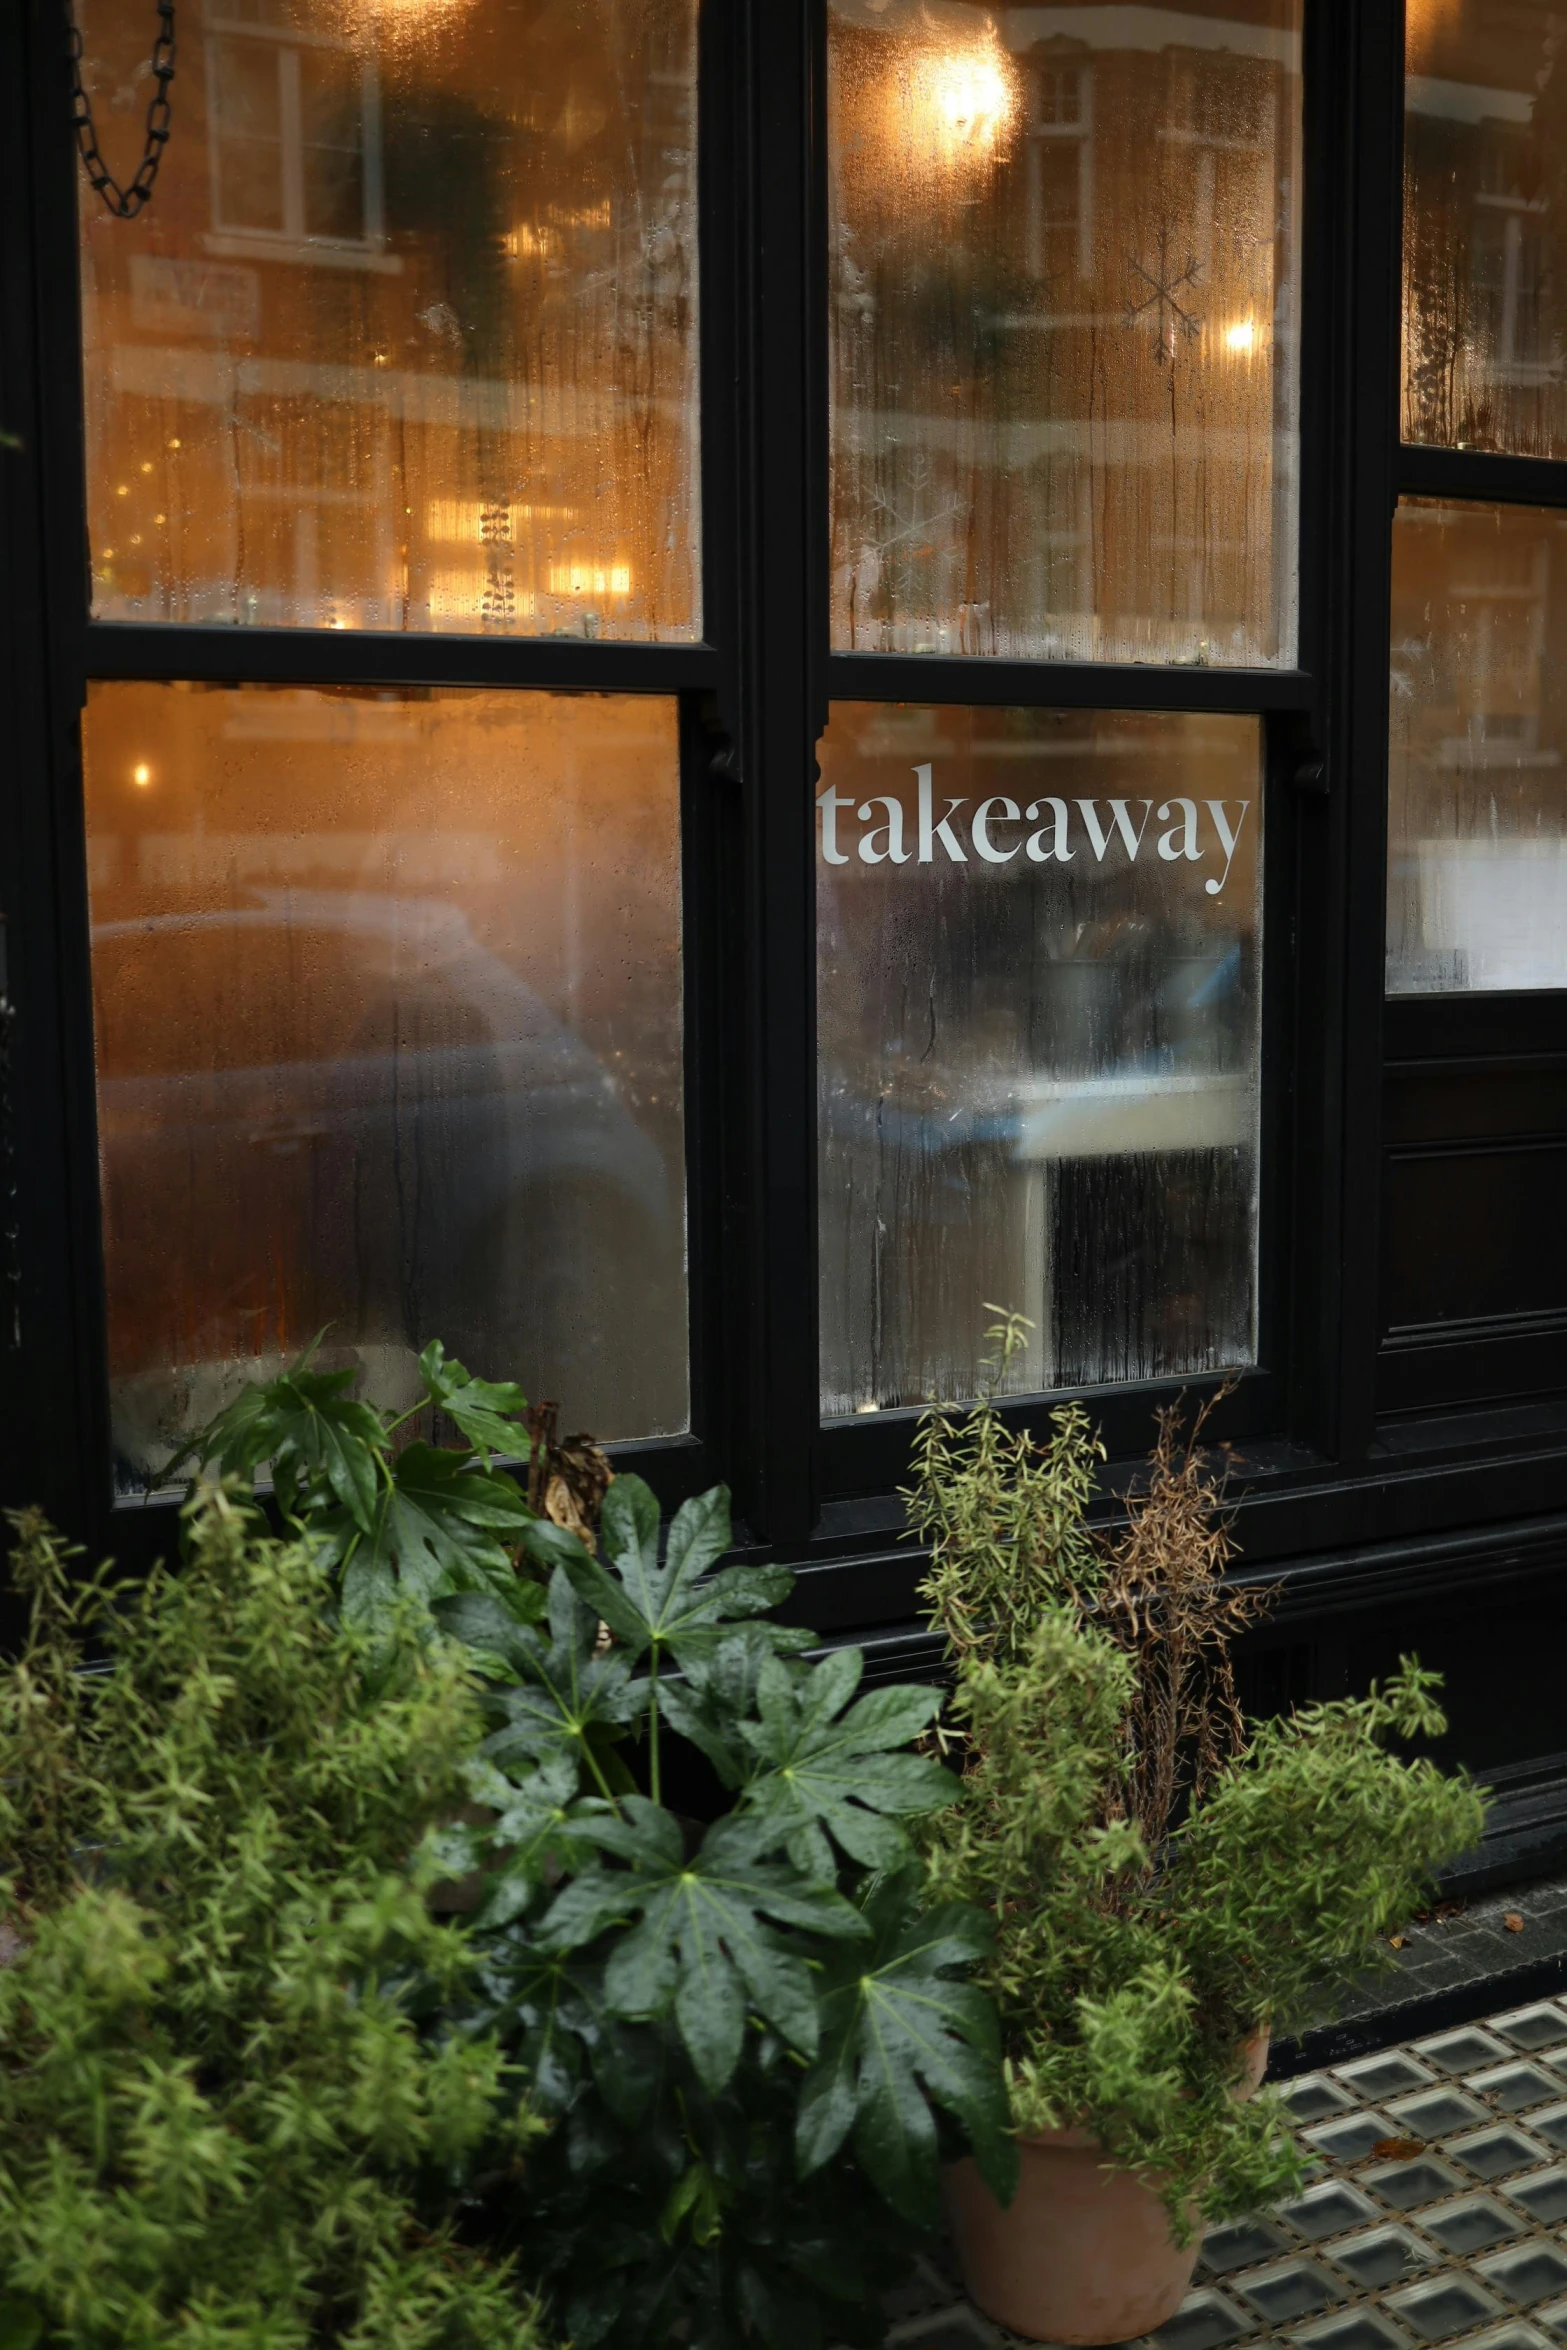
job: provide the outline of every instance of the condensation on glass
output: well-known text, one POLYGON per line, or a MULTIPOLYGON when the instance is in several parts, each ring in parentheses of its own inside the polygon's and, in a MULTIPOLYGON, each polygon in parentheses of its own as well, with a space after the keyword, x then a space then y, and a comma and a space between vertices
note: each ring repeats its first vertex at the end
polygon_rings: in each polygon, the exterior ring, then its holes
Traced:
POLYGON ((1403 435, 1407 441, 1559 458, 1567 455, 1567 93, 1561 13, 1541 0, 1410 0, 1406 31, 1403 281, 1403 435))
POLYGON ((1394 523, 1390 720, 1387 985, 1397 995, 1567 987, 1567 513, 1406 499, 1394 523))
MULTIPOLYGON (((700 634, 694 0, 211 0, 181 11, 172 131, 151 205, 133 223, 111 218, 83 181, 80 197, 93 610, 109 619, 685 640, 700 634)), ((153 18, 143 0, 82 0, 86 74, 109 167, 128 177, 140 148, 153 18)))
POLYGON ((832 635, 839 649, 1229 664, 1287 664, 1295 659, 1301 0, 1225 0, 1225 6, 974 6, 970 0, 830 0, 832 452, 832 635))
POLYGON ((101 1181, 116 1474, 133 1487, 246 1379, 271 1374, 325 1328, 318 1363, 357 1366, 376 1401, 413 1401, 415 1350, 435 1336, 475 1371, 560 1400, 564 1421, 612 1438, 671 1433, 687 1425, 677 715, 667 699, 434 689, 391 692, 115 683, 92 687, 84 729, 101 1181))
POLYGON ((1254 1360, 1259 1099, 1261 728, 1257 718, 835 704, 821 748, 817 806, 821 1364, 823 1410, 839 1415, 975 1394, 990 1304, 1024 1310, 1035 1329, 1011 1383, 1024 1392, 1206 1371, 1254 1360))

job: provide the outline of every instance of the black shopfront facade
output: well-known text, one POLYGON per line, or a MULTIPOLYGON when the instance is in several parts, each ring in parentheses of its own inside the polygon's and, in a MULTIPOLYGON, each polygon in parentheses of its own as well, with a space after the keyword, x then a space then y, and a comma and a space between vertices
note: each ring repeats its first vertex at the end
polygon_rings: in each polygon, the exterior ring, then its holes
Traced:
MULTIPOLYGON (((1240 1571, 1279 1585, 1246 1664, 1255 1708, 1356 1687, 1412 1649, 1447 1675, 1454 1753, 1493 1782, 1492 1882, 1552 1867, 1567 1851, 1567 1220, 1567 60, 1543 5, 1327 0, 1019 0, 178 0, 169 135, 149 203, 118 218, 81 174, 61 0, 13 0, 0 158, 0 526, 5 534, 3 1498, 43 1501, 73 1536, 134 1563, 169 1541, 159 1467, 227 1395, 311 1343, 396 1403, 425 1338, 560 1405, 675 1502, 723 1477, 748 1551, 797 1567, 796 1616, 902 1674, 928 1660, 899 1495, 921 1400, 973 1394, 992 1303, 1031 1317, 1005 1409, 1031 1425, 1081 1395, 1124 1483, 1164 1401, 1233 1384, 1212 1425, 1230 1448, 1240 1571)), ((81 83, 106 168, 128 183, 142 151, 158 12, 141 0, 81 0, 81 83)))

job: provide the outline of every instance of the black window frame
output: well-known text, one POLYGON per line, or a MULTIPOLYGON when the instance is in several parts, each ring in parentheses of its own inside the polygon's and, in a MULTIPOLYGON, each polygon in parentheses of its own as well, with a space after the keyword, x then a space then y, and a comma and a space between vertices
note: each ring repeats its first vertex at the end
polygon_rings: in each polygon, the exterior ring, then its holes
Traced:
MULTIPOLYGON (((1391 516, 1400 490, 1567 505, 1567 466, 1401 448, 1398 431, 1403 86, 1401 13, 1391 0, 1306 0, 1298 667, 1248 670, 831 653, 827 625, 826 0, 702 0, 699 105, 704 642, 689 646, 101 622, 88 619, 73 141, 62 0, 21 0, 21 67, 0 91, 0 418, 23 445, 0 457, 0 546, 10 586, 3 628, 14 745, 4 764, 0 904, 6 923, 9 1062, 0 1148, 0 1398, 5 1498, 41 1498, 72 1532, 134 1564, 168 1545, 167 1513, 110 1499, 79 720, 87 680, 114 677, 527 687, 679 694, 682 716, 693 1435, 613 1448, 672 1504, 721 1475, 734 1487, 741 1545, 803 1569, 797 1612, 824 1629, 908 1626, 919 1568, 897 1502, 915 1413, 822 1424, 817 1408, 814 853, 809 787, 830 701, 841 698, 1260 713, 1265 726, 1264 1139, 1259 1368, 1243 1373, 1213 1426, 1233 1447, 1237 1528, 1249 1571, 1451 1534, 1567 1509, 1567 1356, 1558 1392, 1391 1416, 1379 1410, 1378 1223, 1385 1150, 1384 1061, 1433 1050, 1432 1013, 1383 999, 1391 516)), ((1119 1481, 1145 1448, 1155 1405, 1220 1383, 1196 1378, 1086 1392, 1119 1481)), ((1531 1017, 1565 1049, 1551 1009, 1469 1014, 1475 1054, 1513 1053, 1531 1017)), ((1009 1422, 1042 1427, 1062 1396, 1009 1403, 1009 1422)))

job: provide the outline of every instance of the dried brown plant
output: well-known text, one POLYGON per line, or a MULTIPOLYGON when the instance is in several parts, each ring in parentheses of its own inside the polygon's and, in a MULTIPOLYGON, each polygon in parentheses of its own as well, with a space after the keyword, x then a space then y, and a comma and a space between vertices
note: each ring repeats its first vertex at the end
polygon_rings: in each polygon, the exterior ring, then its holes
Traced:
POLYGON ((541 1401, 526 1412, 530 1441, 528 1496, 529 1507, 578 1537, 591 1554, 597 1551, 597 1530, 605 1493, 614 1476, 610 1462, 589 1433, 581 1433, 557 1439, 558 1404, 541 1401))
POLYGON ((1125 1727, 1129 1776, 1117 1792, 1117 1811, 1138 1823, 1153 1865, 1186 1810, 1248 1743, 1236 1689, 1230 1644, 1271 1604, 1271 1590, 1229 1583, 1225 1573, 1235 1548, 1225 1498, 1226 1475, 1201 1444, 1206 1422, 1230 1389, 1223 1388, 1183 1427, 1184 1399, 1156 1414, 1158 1433, 1145 1481, 1128 1490, 1126 1527, 1105 1545, 1105 1576, 1091 1603, 1095 1620, 1137 1664, 1136 1694, 1125 1727))

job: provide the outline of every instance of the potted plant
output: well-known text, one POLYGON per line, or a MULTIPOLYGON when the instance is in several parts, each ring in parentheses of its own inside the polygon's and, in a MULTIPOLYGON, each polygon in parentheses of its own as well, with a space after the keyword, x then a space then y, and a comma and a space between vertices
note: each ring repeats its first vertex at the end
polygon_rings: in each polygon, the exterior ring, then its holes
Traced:
POLYGON ((931 1411, 924 1420, 910 1515, 932 1550, 925 1593, 955 1677, 964 1797, 926 1829, 932 1895, 987 1908, 996 1940, 980 1976, 997 2000, 1022 2180, 1008 2209, 965 2164, 949 2173, 948 2206, 973 2299, 1020 2334, 1071 2344, 1119 2342, 1157 2327, 1180 2304, 1196 2256, 1196 2223, 1253 2210, 1299 2183, 1301 2163, 1276 2101, 1252 2096, 1266 2034, 1319 2015, 1419 1903, 1434 1869, 1478 1839, 1482 1807, 1469 1781, 1390 1754, 1387 1743, 1441 1732, 1434 1678, 1408 1659, 1382 1690, 1248 1725, 1237 1706, 1230 1643, 1264 1601, 1224 1578, 1232 1547, 1218 1483, 1200 1451, 1202 1416, 1183 1441, 1174 1411, 1163 1414, 1147 1480, 1128 1496, 1122 1531, 1096 1537, 1085 1518, 1102 1452, 1077 1405, 1058 1411, 1045 1444, 1007 1430, 992 1398, 1027 1325, 1013 1315, 995 1327, 991 1393, 970 1412, 931 1411))
MULTIPOLYGON (((883 2338, 881 2296, 940 2222, 939 2157, 968 2150, 999 2195, 1009 2194, 1015 2171, 993 2006, 971 1977, 990 1946, 989 1923, 971 1904, 929 1897, 910 1829, 956 1800, 957 1779, 920 1750, 941 1702, 931 1687, 865 1687, 859 1650, 811 1656, 814 1635, 770 1620, 794 1578, 779 1567, 732 1563, 728 1494, 721 1486, 683 1504, 665 1531, 654 1495, 637 1476, 579 1476, 548 1517, 494 1457, 529 1453, 527 1405, 516 1387, 474 1380, 433 1345, 421 1359, 428 1401, 467 1441, 441 1449, 351 1396, 348 1375, 302 1367, 244 1395, 196 1443, 198 1454, 235 1473, 270 1464, 277 1504, 334 1575, 343 1615, 374 1639, 411 1594, 481 1690, 490 1734, 465 1779, 470 1811, 438 1840, 444 1872, 477 1891, 469 1928, 486 1955, 464 2027, 512 2054, 547 2134, 529 2147, 525 2178, 492 2182, 483 2220, 491 2242, 514 2252, 578 2347, 810 2350, 883 2338)), ((557 1483, 534 1456, 531 1490, 546 1501, 557 1483)))
POLYGON ((18 2350, 164 2350, 175 2341, 228 2350, 307 2342, 363 2350, 543 2350, 537 2314, 511 2269, 465 2244, 462 2230, 492 2167, 508 2172, 534 2133, 499 2041, 438 2023, 463 2007, 474 1954, 464 1930, 434 1918, 425 1897, 438 1869, 426 1833, 460 1797, 480 1726, 458 1662, 393 1619, 374 1648, 333 1624, 328 1575, 314 1547, 263 1540, 231 1491, 208 1487, 187 1504, 185 1561, 136 1588, 78 1564, 35 1514, 15 1516, 14 1578, 31 1607, 27 1644, 0 1678, 0 2344, 18 2350))

